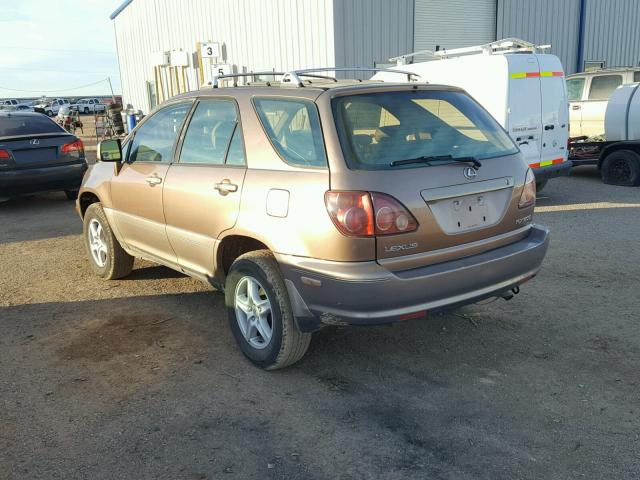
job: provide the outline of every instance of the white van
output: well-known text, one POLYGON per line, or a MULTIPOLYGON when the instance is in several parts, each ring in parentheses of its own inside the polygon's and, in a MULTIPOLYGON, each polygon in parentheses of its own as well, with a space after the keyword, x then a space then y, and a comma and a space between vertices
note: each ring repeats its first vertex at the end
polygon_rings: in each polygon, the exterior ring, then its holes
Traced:
MULTIPOLYGON (((505 39, 484 45, 436 52, 418 52, 390 59, 397 62, 399 70, 417 73, 420 77, 417 81, 458 86, 463 88, 491 113, 505 129, 520 148, 530 166, 534 171, 539 189, 543 188, 549 178, 568 174, 572 164, 567 159, 569 115, 564 74, 561 62, 556 56, 542 53, 548 46, 539 47, 519 39, 505 39), (434 60, 410 64, 406 63, 407 59, 422 53, 428 53, 434 60)), ((393 74, 381 72, 373 77, 379 79, 393 79, 393 74)))

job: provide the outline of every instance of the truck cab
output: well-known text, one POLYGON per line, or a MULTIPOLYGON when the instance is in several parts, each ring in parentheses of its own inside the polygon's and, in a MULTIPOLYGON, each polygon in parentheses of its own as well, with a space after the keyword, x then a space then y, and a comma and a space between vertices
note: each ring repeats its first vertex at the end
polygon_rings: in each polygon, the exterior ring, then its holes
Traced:
POLYGON ((566 80, 568 101, 570 105, 570 134, 572 138, 583 136, 592 137, 602 136, 605 132, 605 113, 609 99, 618 86, 640 81, 640 68, 624 68, 622 69, 605 69, 579 73, 568 76, 566 80))

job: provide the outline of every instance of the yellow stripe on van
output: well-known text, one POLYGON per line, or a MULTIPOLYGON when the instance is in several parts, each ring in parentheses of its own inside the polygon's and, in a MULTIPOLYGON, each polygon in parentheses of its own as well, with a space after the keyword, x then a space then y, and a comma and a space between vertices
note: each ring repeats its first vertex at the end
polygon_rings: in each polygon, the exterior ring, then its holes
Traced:
POLYGON ((511 78, 517 79, 518 78, 526 78, 526 72, 520 72, 516 73, 512 73, 511 75, 511 78))

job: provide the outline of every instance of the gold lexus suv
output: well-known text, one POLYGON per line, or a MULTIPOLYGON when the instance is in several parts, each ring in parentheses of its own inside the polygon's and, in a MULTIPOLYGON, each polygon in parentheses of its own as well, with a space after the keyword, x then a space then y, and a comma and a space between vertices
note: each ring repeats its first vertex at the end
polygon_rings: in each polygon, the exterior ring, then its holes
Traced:
POLYGON ((512 298, 522 284, 536 275, 548 247, 548 229, 532 224, 536 192, 534 176, 509 136, 483 108, 460 88, 415 82, 393 83, 336 79, 307 70, 283 73, 281 80, 200 90, 169 99, 137 125, 122 143, 112 139, 99 144, 98 161, 85 175, 76 206, 84 224, 84 240, 92 270, 103 279, 116 279, 131 273, 134 257, 149 259, 201 280, 224 291, 229 323, 241 351, 255 364, 269 370, 291 365, 306 353, 312 332, 326 325, 365 325, 407 320, 492 297, 512 298))

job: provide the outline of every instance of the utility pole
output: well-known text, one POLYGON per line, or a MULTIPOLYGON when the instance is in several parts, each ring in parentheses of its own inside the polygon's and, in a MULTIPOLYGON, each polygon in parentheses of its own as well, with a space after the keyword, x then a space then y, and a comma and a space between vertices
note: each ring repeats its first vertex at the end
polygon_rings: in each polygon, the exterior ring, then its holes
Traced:
POLYGON ((113 102, 115 103, 116 101, 111 82, 110 77, 107 77, 107 78, 110 88, 113 102))

